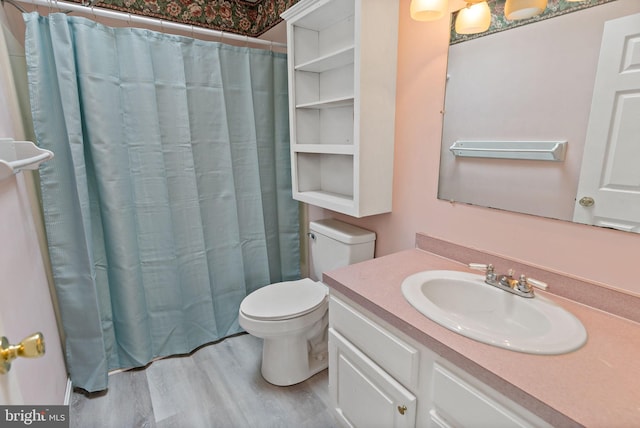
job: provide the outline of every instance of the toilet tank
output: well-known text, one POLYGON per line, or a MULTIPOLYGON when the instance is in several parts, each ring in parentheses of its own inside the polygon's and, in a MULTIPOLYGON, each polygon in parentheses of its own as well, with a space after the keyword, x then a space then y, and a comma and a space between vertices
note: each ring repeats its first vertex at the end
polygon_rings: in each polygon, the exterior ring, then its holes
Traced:
POLYGON ((325 219, 309 222, 310 234, 310 273, 311 279, 318 281, 322 280, 322 273, 342 267, 374 258, 375 233, 334 219, 325 219))

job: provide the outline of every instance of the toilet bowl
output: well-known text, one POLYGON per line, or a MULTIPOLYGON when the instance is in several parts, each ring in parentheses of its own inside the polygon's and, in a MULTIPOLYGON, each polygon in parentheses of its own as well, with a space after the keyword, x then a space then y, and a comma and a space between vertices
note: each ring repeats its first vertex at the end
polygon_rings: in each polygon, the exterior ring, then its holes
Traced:
POLYGON ((277 283, 264 286, 245 297, 239 308, 239 324, 250 334, 263 340, 263 349, 261 373, 265 380, 275 385, 286 386, 298 383, 327 368, 328 294, 328 287, 321 282, 314 280, 321 278, 323 272, 373 258, 375 233, 332 219, 310 222, 309 226, 311 242, 310 249, 310 258, 312 267, 311 278, 277 283))
POLYGON ((261 373, 265 380, 275 385, 286 386, 301 382, 327 367, 327 349, 326 336, 328 321, 328 288, 323 284, 307 278, 297 281, 284 282, 270 285, 257 290, 245 298, 240 306, 239 323, 248 333, 263 340, 263 351, 261 373))

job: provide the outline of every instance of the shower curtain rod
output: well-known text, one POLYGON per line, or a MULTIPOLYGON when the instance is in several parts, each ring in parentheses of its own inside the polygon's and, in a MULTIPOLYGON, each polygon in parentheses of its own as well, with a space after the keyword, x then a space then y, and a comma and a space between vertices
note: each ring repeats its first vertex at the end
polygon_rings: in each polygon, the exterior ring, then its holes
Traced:
POLYGON ((95 17, 103 17, 122 21, 126 21, 131 25, 138 24, 142 24, 154 27, 159 27, 161 31, 168 30, 172 30, 214 37, 218 38, 222 40, 227 39, 254 45, 267 46, 271 48, 286 48, 287 44, 247 36, 243 36, 232 33, 216 30, 159 19, 147 17, 95 7, 95 2, 92 6, 63 1, 51 0, 2 0, 3 3, 6 2, 19 9, 24 9, 15 3, 30 4, 34 6, 41 6, 63 10, 65 13, 76 12, 93 15, 95 17))

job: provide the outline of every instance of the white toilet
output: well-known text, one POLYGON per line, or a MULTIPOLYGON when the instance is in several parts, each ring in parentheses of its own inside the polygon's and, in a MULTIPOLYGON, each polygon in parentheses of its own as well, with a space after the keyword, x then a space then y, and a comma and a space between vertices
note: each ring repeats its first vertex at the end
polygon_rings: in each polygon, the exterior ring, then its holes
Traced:
POLYGON ((239 313, 239 323, 249 334, 263 339, 262 376, 270 383, 281 386, 287 386, 301 382, 327 367, 328 288, 321 281, 322 273, 333 269, 374 258, 375 233, 332 219, 309 222, 311 278, 270 284, 251 293, 241 303, 239 313))

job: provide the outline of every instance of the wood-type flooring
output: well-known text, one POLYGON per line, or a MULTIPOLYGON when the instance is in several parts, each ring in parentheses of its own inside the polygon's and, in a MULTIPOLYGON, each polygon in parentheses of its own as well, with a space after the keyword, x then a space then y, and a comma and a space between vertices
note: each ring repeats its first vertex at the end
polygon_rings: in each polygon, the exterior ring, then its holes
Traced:
POLYGON ((269 384, 260 376, 261 340, 244 333, 201 348, 188 356, 173 357, 155 361, 143 369, 125 371, 110 375, 108 392, 97 396, 89 397, 77 392, 73 393, 70 406, 70 427, 75 428, 275 428, 331 428, 339 426, 329 410, 328 377, 326 370, 299 384, 287 387, 280 387, 269 384))

